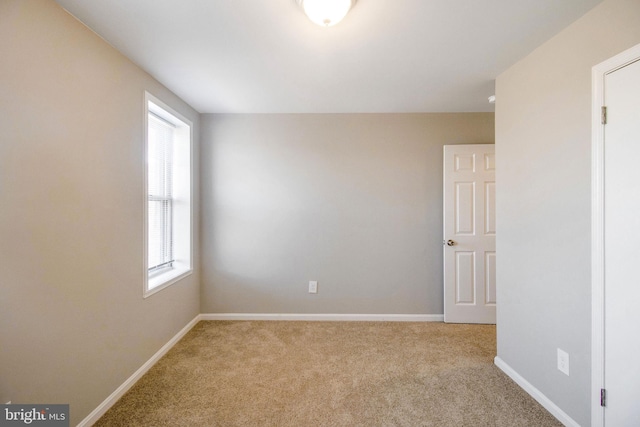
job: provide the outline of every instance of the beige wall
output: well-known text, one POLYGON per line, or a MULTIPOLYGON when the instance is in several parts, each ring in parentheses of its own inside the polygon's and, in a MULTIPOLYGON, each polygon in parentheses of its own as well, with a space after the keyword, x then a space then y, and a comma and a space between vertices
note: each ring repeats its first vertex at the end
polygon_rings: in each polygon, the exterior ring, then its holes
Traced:
POLYGON ((498 77, 496 85, 496 122, 497 182, 498 319, 498 356, 581 425, 590 426, 590 336, 591 314, 590 283, 591 111, 591 70, 593 66, 640 42, 640 0, 610 0, 603 3, 498 77), (566 350, 570 356, 570 377, 556 370, 556 348, 566 350))
POLYGON ((492 143, 494 138, 493 113, 471 113, 467 114, 404 114, 202 115, 202 287, 201 310, 205 313, 233 312, 246 313, 353 313, 442 314, 442 153, 444 144, 492 143), (307 289, 309 280, 319 280, 319 294, 310 295, 307 289))
POLYGON ((3 0, 0 4, 0 306, 0 402, 31 403, 71 403, 71 425, 78 423, 199 312, 199 274, 146 299, 142 299, 144 210, 143 105, 144 90, 148 90, 194 121, 196 133, 200 122, 197 113, 50 0, 3 0))

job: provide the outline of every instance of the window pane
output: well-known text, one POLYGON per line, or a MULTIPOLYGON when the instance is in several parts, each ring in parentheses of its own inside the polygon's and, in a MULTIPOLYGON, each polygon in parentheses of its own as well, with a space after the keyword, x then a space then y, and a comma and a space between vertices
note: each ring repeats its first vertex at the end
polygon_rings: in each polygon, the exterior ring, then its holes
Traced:
POLYGON ((147 149, 147 164, 149 200, 148 205, 148 268, 152 269, 173 261, 172 220, 172 155, 174 130, 172 126, 149 113, 149 122, 147 149))
POLYGON ((173 128, 150 114, 149 119, 148 142, 148 190, 150 195, 167 197, 171 197, 172 191, 172 154, 173 128))
POLYGON ((164 288, 180 281, 192 273, 192 182, 191 159, 192 139, 192 123, 146 92, 147 116, 146 164, 147 178, 147 229, 146 258, 148 273, 144 288, 144 298, 164 288))

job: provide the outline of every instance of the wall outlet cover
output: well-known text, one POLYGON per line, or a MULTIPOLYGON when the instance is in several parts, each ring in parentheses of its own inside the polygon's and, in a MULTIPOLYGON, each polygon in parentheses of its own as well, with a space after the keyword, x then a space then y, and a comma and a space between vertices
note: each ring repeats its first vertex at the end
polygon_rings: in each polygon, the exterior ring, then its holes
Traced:
POLYGON ((309 281, 309 293, 317 293, 317 289, 318 283, 317 281, 309 281))
POLYGON ((557 350, 557 366, 558 370, 559 370, 568 376, 569 376, 569 354, 559 348, 557 350))

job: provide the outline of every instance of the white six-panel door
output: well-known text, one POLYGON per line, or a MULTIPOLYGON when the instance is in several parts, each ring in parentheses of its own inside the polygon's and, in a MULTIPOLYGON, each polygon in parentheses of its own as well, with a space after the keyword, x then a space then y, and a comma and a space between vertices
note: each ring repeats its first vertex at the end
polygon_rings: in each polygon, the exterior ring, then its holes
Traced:
POLYGON ((444 322, 461 323, 495 323, 496 315, 496 256, 495 243, 496 229, 495 206, 495 153, 493 144, 480 144, 476 145, 448 145, 444 147, 444 283, 444 322))

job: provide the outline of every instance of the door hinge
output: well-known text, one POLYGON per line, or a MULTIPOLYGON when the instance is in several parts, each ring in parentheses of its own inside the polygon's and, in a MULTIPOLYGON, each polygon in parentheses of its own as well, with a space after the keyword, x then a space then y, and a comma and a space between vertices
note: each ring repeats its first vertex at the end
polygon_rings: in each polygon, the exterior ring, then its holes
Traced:
POLYGON ((600 405, 603 407, 607 406, 606 405, 606 391, 605 389, 601 389, 600 392, 600 405))
POLYGON ((607 123, 607 108, 606 106, 602 106, 601 109, 601 124, 606 125, 607 123))

